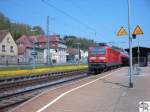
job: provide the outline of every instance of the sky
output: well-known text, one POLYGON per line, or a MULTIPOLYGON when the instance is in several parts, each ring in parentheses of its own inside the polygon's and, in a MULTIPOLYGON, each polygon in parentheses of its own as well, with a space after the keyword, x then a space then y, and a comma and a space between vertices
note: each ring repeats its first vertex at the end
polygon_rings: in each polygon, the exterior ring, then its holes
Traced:
MULTIPOLYGON (((42 27, 46 33, 46 17, 49 16, 50 18, 49 28, 50 34, 54 33, 62 35, 73 35, 81 37, 84 37, 88 39, 92 39, 98 43, 102 42, 106 42, 120 47, 127 48, 128 46, 128 36, 117 37, 119 36, 115 35, 122 25, 128 32, 128 9, 127 0, 44 0, 44 2, 41 0, 0 0, 0 12, 4 13, 4 15, 8 17, 13 22, 29 24, 29 25, 34 26, 38 25, 42 27)), ((140 46, 150 47, 150 36, 149 38, 150 32, 150 0, 131 0, 131 33, 133 32, 135 27, 139 24, 145 34, 137 36, 139 39, 140 46)), ((133 46, 137 46, 138 39, 133 39, 133 46)))

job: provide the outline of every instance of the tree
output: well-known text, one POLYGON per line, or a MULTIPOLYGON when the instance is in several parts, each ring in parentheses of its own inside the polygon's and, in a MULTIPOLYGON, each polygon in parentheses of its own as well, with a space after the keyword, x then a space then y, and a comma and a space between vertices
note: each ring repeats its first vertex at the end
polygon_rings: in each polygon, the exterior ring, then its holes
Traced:
POLYGON ((39 26, 34 26, 31 31, 33 31, 31 32, 35 35, 44 34, 44 33, 43 29, 39 26))
POLYGON ((44 34, 44 33, 43 29, 39 26, 33 26, 33 30, 32 27, 30 25, 19 23, 14 23, 9 20, 9 18, 5 17, 5 16, 4 14, 0 12, 0 29, 7 30, 9 30, 11 33, 14 39, 15 40, 16 40, 22 35, 35 35, 44 34))
POLYGON ((89 47, 97 44, 96 43, 96 42, 92 41, 94 40, 91 40, 84 38, 73 36, 64 36, 64 40, 66 45, 71 48, 75 47, 76 49, 77 45, 76 47, 76 43, 80 43, 80 48, 83 50, 87 50, 88 48, 89 47))

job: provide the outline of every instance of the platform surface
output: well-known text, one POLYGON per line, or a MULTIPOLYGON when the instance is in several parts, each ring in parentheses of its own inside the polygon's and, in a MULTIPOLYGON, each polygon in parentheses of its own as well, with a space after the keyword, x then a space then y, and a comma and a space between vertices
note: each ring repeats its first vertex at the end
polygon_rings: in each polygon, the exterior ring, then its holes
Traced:
POLYGON ((49 90, 41 94, 19 106, 11 111, 16 112, 139 112, 139 102, 142 101, 150 101, 150 67, 141 68, 141 72, 140 75, 134 75, 132 78, 133 84, 133 88, 129 88, 128 85, 129 78, 128 73, 128 69, 129 68, 126 67, 119 69, 110 73, 105 74, 100 74, 95 76, 91 76, 87 78, 70 83, 52 90, 49 90))

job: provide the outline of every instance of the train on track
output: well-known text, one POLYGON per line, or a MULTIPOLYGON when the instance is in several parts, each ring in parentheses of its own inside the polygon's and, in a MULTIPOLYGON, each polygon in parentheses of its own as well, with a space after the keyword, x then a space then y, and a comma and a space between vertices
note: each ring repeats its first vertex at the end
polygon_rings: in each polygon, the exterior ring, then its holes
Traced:
POLYGON ((128 53, 124 50, 118 47, 114 46, 110 46, 104 43, 100 43, 96 46, 90 47, 88 49, 88 62, 89 72, 92 73, 97 74, 102 72, 102 71, 118 67, 123 66, 125 66, 129 64, 129 57, 128 53))

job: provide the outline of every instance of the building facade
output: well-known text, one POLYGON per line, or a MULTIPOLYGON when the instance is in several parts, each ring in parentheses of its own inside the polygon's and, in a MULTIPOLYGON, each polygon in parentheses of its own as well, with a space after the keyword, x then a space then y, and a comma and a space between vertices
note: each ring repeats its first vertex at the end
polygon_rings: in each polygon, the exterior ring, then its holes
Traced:
POLYGON ((63 39, 56 35, 51 35, 50 38, 50 48, 49 53, 51 54, 48 55, 48 51, 46 47, 46 50, 45 48, 44 57, 46 63, 48 59, 47 55, 48 57, 49 56, 49 58, 53 64, 65 64, 67 61, 67 53, 66 49, 67 51, 67 46, 65 44, 63 39))
POLYGON ((18 54, 18 51, 17 46, 13 38, 12 37, 11 33, 7 30, 0 30, 0 64, 7 64, 5 65, 12 64, 17 64, 18 62, 18 56, 17 58, 18 54))
POLYGON ((38 40, 36 36, 28 36, 24 35, 22 36, 16 41, 18 48, 18 58, 19 56, 18 60, 19 64, 34 64, 32 63, 39 64, 43 64, 44 62, 44 48, 40 47, 39 44, 38 40))
POLYGON ((80 49, 80 53, 79 50, 79 49, 72 48, 68 48, 67 51, 68 55, 67 56, 67 62, 70 63, 87 63, 88 53, 87 51, 84 51, 80 49))
POLYGON ((46 36, 42 35, 34 36, 30 36, 22 35, 16 42, 18 47, 19 63, 32 64, 30 63, 44 64, 48 64, 48 60, 49 61, 54 64, 59 64, 66 63, 66 54, 67 56, 66 50, 67 46, 64 43, 63 38, 62 40, 59 36, 53 35, 52 35, 48 38, 46 36), (48 50, 48 40, 49 38, 49 48, 48 50))

